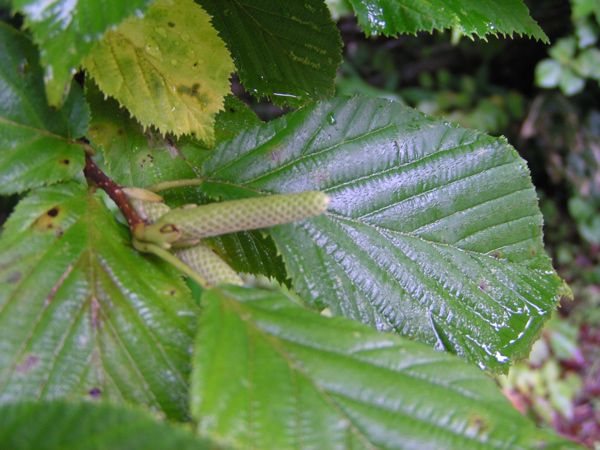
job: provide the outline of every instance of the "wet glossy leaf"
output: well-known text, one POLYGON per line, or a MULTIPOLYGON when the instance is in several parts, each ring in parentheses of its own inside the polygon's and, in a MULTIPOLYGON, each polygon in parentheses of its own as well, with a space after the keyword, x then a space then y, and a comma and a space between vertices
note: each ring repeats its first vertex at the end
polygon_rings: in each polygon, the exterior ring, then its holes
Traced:
POLYGON ((0 194, 9 194, 71 178, 83 169, 84 155, 82 148, 72 140, 86 134, 89 117, 89 112, 79 88, 75 86, 62 109, 58 111, 48 106, 45 98, 41 72, 35 47, 24 35, 6 25, 0 23, 0 54, 2 58, 0 64, 0 105, 0 194))
POLYGON ((334 91, 334 80, 337 68, 341 61, 341 40, 337 29, 324 2, 320 0, 310 0, 283 2, 272 0, 197 0, 213 17, 213 23, 230 49, 241 80, 247 90, 256 97, 268 97, 278 104, 298 105, 313 99, 321 99, 332 95, 334 91))
POLYGON ((96 41, 100 39, 105 31, 134 13, 141 14, 150 0, 63 0, 59 1, 37 0, 13 0, 13 8, 24 13, 27 26, 31 29, 35 41, 40 48, 41 58, 44 68, 44 80, 49 101, 53 106, 61 103, 73 74, 79 67, 82 60, 89 52, 96 41))
POLYGON ((394 335, 379 333, 363 325, 344 318, 330 319, 304 309, 290 300, 289 295, 277 290, 250 289, 232 286, 214 289, 205 293, 202 300, 204 308, 199 325, 191 384, 193 417, 198 421, 199 432, 221 442, 243 448, 278 449, 477 449, 578 448, 540 429, 511 407, 492 380, 476 368, 449 354, 436 352, 425 346, 394 335))
POLYGON ((349 0, 355 10, 360 26, 369 34, 397 35, 403 33, 415 33, 419 31, 443 30, 456 27, 463 34, 484 37, 488 35, 524 35, 548 42, 548 38, 540 27, 530 16, 523 0, 363 0, 349 0))
POLYGON ((144 257, 131 248, 128 230, 117 223, 96 194, 88 194, 83 186, 74 183, 49 187, 35 191, 22 201, 6 224, 0 243, 0 403, 33 399, 76 398, 99 398, 143 404, 180 420, 187 416, 187 378, 191 338, 195 325, 196 308, 187 288, 174 271, 153 259, 144 257))
POLYGON ((214 129, 215 116, 223 107, 224 96, 230 91, 229 77, 234 67, 225 45, 212 26, 208 14, 191 0, 178 0, 176 6, 173 0, 156 0, 149 9, 143 18, 129 18, 116 29, 109 31, 84 60, 84 64, 103 92, 114 97, 132 113, 144 127, 153 125, 163 133, 170 132, 177 136, 194 132, 197 138, 209 143, 214 142, 214 129))
POLYGON ((189 450, 215 449, 216 447, 201 439, 181 427, 168 424, 145 412, 122 406, 111 405, 106 403, 69 403, 56 401, 56 402, 19 403, 0 406, 0 448, 15 450, 138 450, 168 450, 172 449, 189 450))
POLYGON ((510 358, 525 355, 541 327, 564 291, 563 283, 554 272, 542 244, 542 218, 526 164, 506 141, 428 118, 406 106, 383 100, 358 98, 334 100, 306 108, 265 125, 245 131, 216 149, 213 157, 205 163, 204 192, 227 199, 269 193, 286 193, 314 190, 326 191, 332 199, 328 214, 313 219, 268 230, 282 254, 295 289, 309 302, 385 330, 393 330, 430 344, 456 352, 485 367, 504 371, 510 358))

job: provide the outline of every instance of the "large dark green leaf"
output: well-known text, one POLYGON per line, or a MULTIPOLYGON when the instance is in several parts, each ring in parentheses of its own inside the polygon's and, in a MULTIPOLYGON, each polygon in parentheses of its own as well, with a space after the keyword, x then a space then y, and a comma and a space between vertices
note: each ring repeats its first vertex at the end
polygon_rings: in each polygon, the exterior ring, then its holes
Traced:
POLYGON ((70 178, 83 169, 84 159, 83 149, 72 140, 86 134, 89 117, 89 112, 82 95, 81 90, 76 87, 72 90, 63 108, 59 111, 49 107, 45 98, 41 72, 35 47, 25 36, 5 24, 0 23, 0 110, 0 194, 9 194, 70 178))
POLYGON ((35 41, 40 48, 41 59, 44 66, 44 79, 50 104, 57 105, 63 100, 65 90, 73 74, 79 67, 81 60, 88 54, 95 42, 101 38, 106 30, 133 14, 141 15, 143 10, 150 0, 63 0, 59 1, 37 0, 13 0, 13 8, 24 13, 26 24, 31 30, 35 41))
POLYGON ((300 104, 312 99, 324 98, 333 94, 336 69, 341 61, 341 40, 337 29, 323 0, 311 0, 283 2, 275 0, 197 0, 213 17, 213 23, 230 49, 241 80, 247 90, 257 97, 267 96, 277 103, 300 104))
POLYGON ((222 442, 243 448, 282 449, 504 449, 569 448, 575 446, 541 430, 511 407, 492 380, 476 368, 447 353, 436 352, 420 344, 392 335, 379 333, 361 324, 342 318, 330 319, 304 309, 293 303, 284 292, 234 287, 223 287, 206 292, 203 297, 204 312, 200 320, 192 377, 192 412, 198 423, 199 432, 222 442))
POLYGON ((530 16, 526 6, 522 0, 349 0, 357 15, 359 23, 364 30, 370 34, 396 35, 402 33, 414 33, 421 31, 444 30, 450 28, 456 28, 461 32, 467 35, 476 35, 482 37, 490 34, 495 35, 501 34, 508 35, 519 34, 528 36, 548 42, 548 38, 539 26, 530 16))
POLYGON ((333 100, 309 107, 263 126, 250 129, 215 150, 214 157, 206 162, 204 191, 214 196, 237 198, 251 195, 319 190, 327 192, 332 199, 328 214, 310 220, 269 230, 282 254, 295 289, 310 302, 384 330, 395 331, 461 354, 483 367, 502 370, 511 358, 525 354, 563 292, 563 283, 554 272, 542 244, 542 218, 526 164, 505 141, 428 118, 407 107, 390 101, 355 98, 333 100))
POLYGON ((160 422, 148 413, 124 407, 107 404, 51 402, 43 402, 31 403, 27 402, 0 406, 0 448, 14 450, 159 450, 192 450, 213 449, 217 447, 198 438, 184 428, 160 422))
POLYGON ((153 259, 142 256, 131 247, 128 230, 117 223, 96 194, 88 194, 83 186, 74 183, 49 187, 35 191, 22 201, 7 222, 0 243, 0 402, 19 401, 30 399, 77 398, 97 397, 143 404, 177 418, 185 418, 187 413, 187 378, 191 340, 195 324, 196 308, 187 288, 174 271, 153 259))

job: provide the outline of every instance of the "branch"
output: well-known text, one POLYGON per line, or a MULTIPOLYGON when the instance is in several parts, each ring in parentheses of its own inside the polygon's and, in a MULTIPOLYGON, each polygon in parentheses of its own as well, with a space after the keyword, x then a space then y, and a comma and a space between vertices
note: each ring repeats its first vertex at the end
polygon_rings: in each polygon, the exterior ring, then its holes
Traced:
POLYGON ((86 154, 86 164, 84 170, 84 174, 87 180, 92 182, 107 193, 110 198, 114 201, 126 219, 132 232, 138 227, 145 224, 144 220, 140 217, 129 201, 121 186, 117 184, 111 179, 94 163, 89 154, 86 154))

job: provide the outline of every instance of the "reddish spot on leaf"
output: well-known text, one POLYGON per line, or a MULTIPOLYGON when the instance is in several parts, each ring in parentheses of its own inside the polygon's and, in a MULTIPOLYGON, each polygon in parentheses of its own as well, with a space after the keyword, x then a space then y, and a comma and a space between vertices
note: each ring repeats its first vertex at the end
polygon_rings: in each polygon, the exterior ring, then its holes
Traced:
POLYGON ((26 373, 38 364, 39 360, 39 358, 33 355, 29 355, 25 360, 25 361, 20 364, 16 367, 16 371, 19 373, 26 373))

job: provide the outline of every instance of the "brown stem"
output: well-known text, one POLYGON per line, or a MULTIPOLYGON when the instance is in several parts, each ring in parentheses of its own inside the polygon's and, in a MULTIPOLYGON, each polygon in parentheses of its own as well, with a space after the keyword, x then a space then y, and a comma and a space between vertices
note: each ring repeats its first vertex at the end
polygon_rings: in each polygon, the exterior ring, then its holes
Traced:
POLYGON ((94 163, 89 154, 86 154, 86 164, 84 170, 85 177, 106 192, 109 196, 116 204, 126 219, 132 232, 139 226, 144 225, 144 222, 130 203, 121 186, 117 184, 111 179, 94 163))

